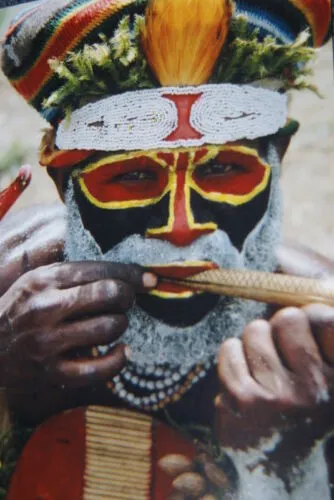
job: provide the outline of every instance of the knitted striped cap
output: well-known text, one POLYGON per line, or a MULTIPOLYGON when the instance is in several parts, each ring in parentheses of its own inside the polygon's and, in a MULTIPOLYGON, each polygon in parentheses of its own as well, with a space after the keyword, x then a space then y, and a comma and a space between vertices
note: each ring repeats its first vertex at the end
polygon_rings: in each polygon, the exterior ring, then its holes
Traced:
POLYGON ((311 29, 314 46, 318 47, 322 45, 329 35, 329 31, 331 19, 331 4, 330 0, 237 0, 236 5, 236 13, 246 15, 250 26, 257 27, 260 29, 260 35, 265 36, 268 34, 272 34, 283 43, 292 43, 301 31, 308 27, 311 29))
MULTIPOLYGON (((2 45, 2 68, 9 81, 22 96, 48 120, 54 125, 66 103, 66 99, 59 105, 61 99, 50 105, 50 96, 64 91, 64 77, 68 84, 79 85, 78 92, 73 91, 72 102, 80 90, 85 94, 85 79, 91 79, 95 86, 90 97, 115 94, 131 89, 156 87, 160 85, 152 71, 140 46, 138 31, 138 19, 143 18, 149 0, 43 0, 38 6, 30 7, 11 23, 2 45), (85 64, 85 59, 76 60, 72 57, 71 64, 77 64, 79 75, 76 82, 69 66, 59 67, 59 63, 67 59, 72 51, 77 54, 88 46, 93 47, 95 61, 99 58, 108 60, 109 73, 107 79, 99 67, 91 67, 91 58, 86 68, 78 67, 85 64), (103 52, 103 42, 109 41, 113 38, 109 53, 103 52), (49 63, 56 58, 58 67, 49 63), (127 51, 124 57, 124 46, 127 51), (49 106, 45 105, 49 98, 49 106), (79 70, 83 71, 83 77, 79 70)), ((280 44, 292 43, 304 28, 310 28, 313 36, 313 46, 320 46, 326 38, 330 22, 330 0, 235 0, 234 18, 243 13, 250 29, 257 28, 257 36, 260 42, 269 34, 275 37, 280 44)), ((83 101, 81 94, 81 101, 76 103, 73 107, 79 107, 83 101)), ((174 0, 160 0, 168 3, 174 0)))

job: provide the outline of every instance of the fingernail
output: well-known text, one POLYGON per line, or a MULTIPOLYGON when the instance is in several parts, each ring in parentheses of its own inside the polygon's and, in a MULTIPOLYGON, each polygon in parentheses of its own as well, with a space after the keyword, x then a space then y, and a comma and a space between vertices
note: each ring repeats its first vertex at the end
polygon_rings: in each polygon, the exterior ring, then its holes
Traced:
POLYGON ((88 363, 84 363, 79 367, 81 376, 82 375, 86 375, 88 376, 94 374, 96 371, 96 367, 93 365, 88 363))
POLYGON ((146 288, 153 288, 157 286, 158 280, 156 276, 154 274, 150 273, 144 273, 142 278, 143 286, 146 288))
POLYGON ((129 346, 127 344, 124 349, 124 354, 128 361, 129 359, 130 361, 131 354, 131 350, 129 346))

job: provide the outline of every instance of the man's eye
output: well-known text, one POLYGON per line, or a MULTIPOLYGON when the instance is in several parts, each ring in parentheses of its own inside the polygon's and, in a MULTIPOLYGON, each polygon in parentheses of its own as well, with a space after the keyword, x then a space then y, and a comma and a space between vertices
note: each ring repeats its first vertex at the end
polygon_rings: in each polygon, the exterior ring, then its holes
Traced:
POLYGON ((196 175, 201 178, 212 176, 222 176, 227 175, 233 173, 240 173, 245 171, 245 168, 239 165, 235 164, 219 164, 212 162, 201 166, 196 169, 196 175))
POLYGON ((157 179, 157 177, 155 173, 151 171, 132 171, 134 172, 129 172, 122 174, 113 177, 112 182, 133 182, 148 181, 152 181, 157 179))

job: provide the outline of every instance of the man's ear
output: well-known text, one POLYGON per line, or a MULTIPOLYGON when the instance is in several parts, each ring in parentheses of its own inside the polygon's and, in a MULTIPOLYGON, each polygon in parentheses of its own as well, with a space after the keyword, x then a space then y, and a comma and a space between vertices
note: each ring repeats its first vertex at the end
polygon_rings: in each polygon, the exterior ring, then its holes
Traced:
POLYGON ((276 134, 271 137, 271 139, 274 143, 280 156, 280 160, 282 161, 287 151, 290 144, 291 140, 296 133, 299 129, 299 123, 295 120, 289 120, 286 126, 280 129, 276 134))

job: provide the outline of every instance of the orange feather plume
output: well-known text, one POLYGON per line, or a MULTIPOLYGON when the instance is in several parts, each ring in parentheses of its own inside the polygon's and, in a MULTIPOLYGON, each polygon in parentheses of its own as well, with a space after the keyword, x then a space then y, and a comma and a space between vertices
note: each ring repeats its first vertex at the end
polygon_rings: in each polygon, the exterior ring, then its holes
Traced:
POLYGON ((207 82, 211 75, 215 64, 226 39, 232 15, 232 5, 231 0, 151 0, 148 5, 142 32, 142 45, 147 59, 151 68, 162 86, 176 86, 199 85, 207 82))

